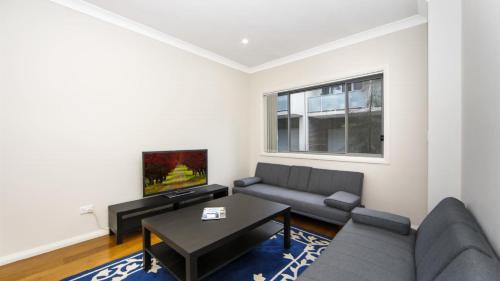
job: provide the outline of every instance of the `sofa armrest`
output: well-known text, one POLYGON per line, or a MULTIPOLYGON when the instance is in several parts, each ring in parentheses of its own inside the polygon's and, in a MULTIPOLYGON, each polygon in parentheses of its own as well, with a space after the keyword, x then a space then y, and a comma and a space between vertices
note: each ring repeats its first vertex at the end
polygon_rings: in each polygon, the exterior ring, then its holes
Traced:
POLYGON ((330 207, 340 209, 346 211, 350 211, 356 207, 359 206, 361 199, 360 197, 354 194, 342 191, 339 191, 331 195, 324 200, 324 204, 330 207))
POLYGON ((246 177, 248 178, 244 178, 237 180, 234 181, 234 186, 239 187, 244 187, 257 183, 261 182, 261 178, 257 177, 246 177))
POLYGON ((365 208, 361 208, 357 207, 351 213, 352 220, 356 223, 368 225, 381 228, 404 235, 409 235, 411 228, 410 220, 409 218, 393 214, 374 210, 365 208))

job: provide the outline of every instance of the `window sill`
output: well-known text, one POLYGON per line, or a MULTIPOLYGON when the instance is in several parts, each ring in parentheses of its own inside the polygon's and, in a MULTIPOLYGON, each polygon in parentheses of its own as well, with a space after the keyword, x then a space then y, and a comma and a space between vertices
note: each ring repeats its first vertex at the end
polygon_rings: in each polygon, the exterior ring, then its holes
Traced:
POLYGON ((301 159, 318 160, 327 161, 348 162, 357 163, 380 164, 389 164, 388 158, 384 157, 370 157, 354 156, 332 155, 313 154, 303 153, 286 153, 280 152, 275 153, 263 152, 262 151, 261 156, 270 157, 290 158, 301 159))

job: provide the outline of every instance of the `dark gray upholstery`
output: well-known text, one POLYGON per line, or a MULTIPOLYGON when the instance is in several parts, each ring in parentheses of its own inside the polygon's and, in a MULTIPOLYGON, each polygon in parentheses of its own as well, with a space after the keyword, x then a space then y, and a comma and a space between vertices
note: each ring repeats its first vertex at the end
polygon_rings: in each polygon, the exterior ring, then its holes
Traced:
POLYGON ((290 166, 274 164, 264 163, 258 163, 256 168, 255 177, 258 177, 262 179, 262 183, 279 186, 283 187, 287 186, 289 175, 290 170, 290 166))
POLYGON ((256 168, 255 177, 260 178, 261 182, 250 184, 252 179, 247 178, 235 181, 235 187, 232 192, 239 192, 286 204, 291 206, 293 212, 328 222, 343 225, 350 219, 350 210, 355 207, 360 205, 363 181, 363 173, 317 169, 301 166, 290 166, 266 163, 258 163, 256 168), (337 203, 327 202, 330 206, 325 205, 325 198, 339 191, 347 192, 352 194, 338 193, 337 203))
POLYGON ((331 208, 324 205, 324 196, 280 187, 266 184, 256 184, 245 187, 234 187, 232 192, 246 194, 288 205, 292 207, 292 212, 303 214, 313 214, 318 219, 336 224, 340 224, 345 221, 349 220, 350 215, 349 213, 335 208, 331 208))
POLYGON ((351 213, 352 220, 357 223, 373 226, 395 232, 402 235, 409 235, 411 228, 410 220, 409 218, 393 214, 374 210, 365 208, 361 208, 357 207, 351 213))
POLYGON ((463 252, 446 267, 437 277, 434 281, 455 281, 459 280, 468 281, 472 280, 475 281, 500 281, 500 266, 496 262, 491 260, 489 257, 474 249, 470 249, 463 252))
POLYGON ((363 174, 356 172, 341 171, 318 169, 313 168, 311 171, 308 188, 309 192, 323 195, 328 196, 338 191, 345 191, 356 195, 361 196, 363 180, 363 174))
POLYGON ((421 260, 420 262, 416 264, 417 270, 417 279, 420 281, 431 281, 452 262, 454 258, 464 251, 471 249, 477 250, 491 257, 492 253, 485 253, 488 251, 488 247, 487 243, 479 233, 474 231, 466 225, 462 224, 455 224, 447 228, 432 247, 421 260))
POLYGON ((308 189, 309 177, 310 177, 311 169, 310 167, 298 166, 291 166, 290 171, 287 187, 293 189, 303 191, 307 191, 308 189))
MULTIPOLYGON (((428 251, 432 248, 444 231, 448 229, 451 225, 460 224, 466 225, 473 230, 484 235, 478 223, 462 202, 454 198, 449 197, 442 200, 426 217, 421 224, 417 236, 417 241, 415 251, 415 256, 417 264, 419 264, 428 251)), ((491 245, 489 252, 493 252, 491 245)))
POLYGON ((338 191, 332 195, 325 198, 324 202, 327 206, 340 209, 346 211, 350 211, 355 208, 355 207, 360 205, 361 199, 359 196, 354 194, 342 191, 338 191))
POLYGON ((368 280, 373 281, 415 281, 414 255, 413 252, 414 246, 415 234, 413 230, 410 235, 401 235, 378 228, 355 223, 349 221, 337 235, 330 245, 314 263, 300 276, 298 280, 305 281, 364 281, 368 280))
POLYGON ((442 201, 425 219, 418 231, 411 230, 407 236, 372 225, 355 222, 357 214, 361 208, 356 208, 352 215, 353 219, 348 222, 323 252, 320 256, 296 281, 320 281, 324 280, 335 281, 403 281, 407 280, 418 281, 500 281, 500 263, 478 224, 470 213, 461 202, 455 199, 449 198, 442 201), (418 243, 422 243, 418 256, 415 250, 419 247, 418 243))
POLYGON ((234 186, 243 187, 248 186, 253 184, 258 183, 262 181, 262 179, 258 177, 246 177, 248 178, 244 178, 234 181, 234 186))

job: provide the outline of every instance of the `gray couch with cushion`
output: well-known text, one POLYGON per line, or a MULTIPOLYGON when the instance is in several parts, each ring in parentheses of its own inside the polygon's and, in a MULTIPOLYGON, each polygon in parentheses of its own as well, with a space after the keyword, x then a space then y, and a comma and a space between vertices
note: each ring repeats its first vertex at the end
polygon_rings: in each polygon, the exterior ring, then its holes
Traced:
POLYGON ((355 172, 328 170, 299 166, 290 166, 266 163, 258 163, 256 168, 255 177, 241 179, 234 182, 233 192, 246 194, 281 203, 291 206, 293 212, 328 222, 343 225, 350 219, 350 211, 360 205, 362 193, 363 181, 363 174, 355 172))
POLYGON ((453 198, 446 198, 437 205, 427 216, 417 230, 411 229, 409 218, 362 208, 357 208, 352 211, 352 219, 346 224, 320 256, 297 280, 302 281, 318 281, 322 280, 339 281, 364 281, 368 280, 379 281, 500 281, 500 263, 497 256, 478 223, 462 202, 453 198))

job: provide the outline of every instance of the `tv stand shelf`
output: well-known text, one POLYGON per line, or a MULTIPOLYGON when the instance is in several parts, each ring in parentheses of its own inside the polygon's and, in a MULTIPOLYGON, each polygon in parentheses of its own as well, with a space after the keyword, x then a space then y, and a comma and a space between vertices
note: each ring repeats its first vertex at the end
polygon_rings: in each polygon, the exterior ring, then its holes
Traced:
POLYGON ((123 241, 123 235, 132 232, 141 230, 141 219, 153 216, 211 199, 215 199, 228 196, 228 187, 220 185, 214 184, 196 188, 187 193, 171 196, 159 195, 108 206, 108 218, 110 235, 115 235, 116 244, 121 244, 123 241))

